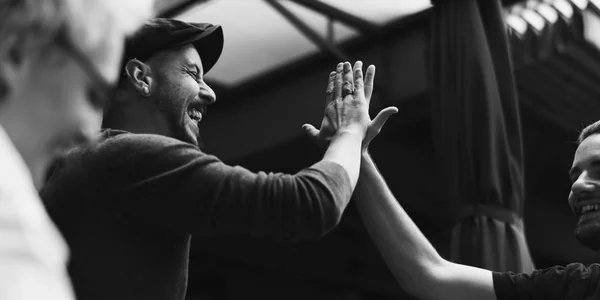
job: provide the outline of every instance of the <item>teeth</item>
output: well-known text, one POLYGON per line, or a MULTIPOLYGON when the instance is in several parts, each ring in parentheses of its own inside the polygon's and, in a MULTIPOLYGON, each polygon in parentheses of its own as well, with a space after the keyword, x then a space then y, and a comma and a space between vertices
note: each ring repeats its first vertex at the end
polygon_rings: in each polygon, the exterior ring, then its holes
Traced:
POLYGON ((202 115, 200 111, 193 109, 192 109, 188 111, 188 115, 193 119, 201 119, 202 117, 202 115))
POLYGON ((581 212, 584 213, 586 213, 592 211, 596 211, 600 210, 600 204, 597 204, 593 205, 586 205, 581 208, 581 212))

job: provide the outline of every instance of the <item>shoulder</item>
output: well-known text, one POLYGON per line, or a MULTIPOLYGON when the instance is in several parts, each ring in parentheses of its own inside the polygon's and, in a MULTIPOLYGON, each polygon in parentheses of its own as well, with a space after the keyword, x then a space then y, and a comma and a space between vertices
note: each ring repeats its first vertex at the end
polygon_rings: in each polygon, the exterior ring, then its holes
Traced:
POLYGON ((121 131, 108 129, 103 131, 101 135, 95 143, 71 151, 67 156, 68 159, 74 159, 80 162, 99 162, 104 164, 125 163, 128 161, 133 162, 141 160, 148 160, 159 159, 163 162, 168 158, 177 160, 179 158, 189 159, 207 156, 195 145, 172 138, 155 134, 137 134, 121 131))
POLYGON ((594 279, 598 281, 600 274, 600 264, 594 263, 596 264, 585 265, 581 263, 571 263, 565 266, 556 266, 540 270, 537 270, 531 275, 543 278, 564 278, 572 281, 575 280, 590 279, 594 279))
POLYGON ((120 131, 117 132, 111 131, 104 134, 95 145, 95 150, 105 151, 114 149, 117 150, 136 151, 136 150, 144 152, 145 151, 166 148, 170 148, 174 147, 200 151, 198 147, 194 145, 180 141, 176 139, 156 134, 137 134, 120 131))
POLYGON ((105 167, 111 169, 132 168, 127 172, 148 171, 155 172, 169 170, 187 165, 193 162, 219 161, 216 157, 204 153, 198 146, 165 136, 153 134, 137 134, 122 132, 118 134, 113 134, 106 138, 99 141, 96 145, 91 147, 88 153, 89 156, 93 156, 95 160, 102 161, 105 167))
POLYGON ((110 174, 109 179, 119 174, 158 172, 188 164, 192 161, 218 160, 213 156, 205 155, 197 146, 164 136, 152 134, 135 134, 127 132, 107 129, 103 131, 95 143, 72 150, 58 161, 53 176, 62 173, 74 174, 99 176, 104 173, 110 174))
POLYGON ((493 272, 495 290, 499 300, 506 299, 588 299, 588 297, 596 296, 600 297, 600 264, 585 265, 580 263, 572 263, 565 266, 555 266, 548 268, 536 270, 529 274, 506 272, 508 273, 493 272))

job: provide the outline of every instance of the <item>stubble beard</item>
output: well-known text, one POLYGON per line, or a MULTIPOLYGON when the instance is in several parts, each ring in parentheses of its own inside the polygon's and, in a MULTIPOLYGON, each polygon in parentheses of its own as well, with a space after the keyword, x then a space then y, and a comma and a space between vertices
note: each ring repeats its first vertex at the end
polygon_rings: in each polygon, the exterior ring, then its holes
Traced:
POLYGON ((574 231, 576 239, 582 244, 591 249, 595 251, 600 251, 600 216, 595 216, 595 218, 586 220, 579 220, 574 231))
POLYGON ((170 130, 174 135, 175 138, 181 141, 195 145, 201 148, 202 146, 200 135, 195 136, 196 140, 191 137, 187 131, 188 124, 186 124, 187 118, 187 111, 182 107, 176 107, 176 103, 180 103, 179 99, 188 99, 182 93, 178 91, 176 87, 168 84, 166 88, 162 83, 157 89, 157 106, 160 112, 164 114, 167 118, 170 130))

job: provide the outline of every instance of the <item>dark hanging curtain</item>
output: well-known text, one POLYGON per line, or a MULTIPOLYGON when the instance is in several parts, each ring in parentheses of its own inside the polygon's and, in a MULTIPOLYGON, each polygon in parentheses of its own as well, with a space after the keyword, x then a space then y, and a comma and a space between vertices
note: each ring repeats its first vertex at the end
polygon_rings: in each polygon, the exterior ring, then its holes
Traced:
POLYGON ((432 122, 433 139, 436 150, 436 196, 448 202, 454 222, 452 226, 449 259, 456 262, 497 271, 529 272, 534 269, 524 234, 522 217, 524 196, 524 177, 522 139, 518 102, 505 25, 500 0, 456 0, 452 1, 433 1, 434 7, 431 44, 432 122))

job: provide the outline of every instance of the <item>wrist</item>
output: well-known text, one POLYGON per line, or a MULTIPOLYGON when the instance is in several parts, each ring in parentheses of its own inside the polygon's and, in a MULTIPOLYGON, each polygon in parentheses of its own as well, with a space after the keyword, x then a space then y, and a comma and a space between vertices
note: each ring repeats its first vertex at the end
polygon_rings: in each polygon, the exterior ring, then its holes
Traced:
POLYGON ((364 158, 369 158, 370 156, 370 154, 368 150, 368 146, 365 146, 361 151, 361 158, 366 159, 364 158))
POLYGON ((364 139, 366 132, 362 130, 358 127, 349 127, 341 129, 340 129, 335 133, 335 137, 348 136, 356 137, 360 139, 361 141, 364 139))
POLYGON ((371 161, 372 163, 372 159, 368 150, 364 150, 366 151, 361 151, 361 168, 366 167, 371 161))

